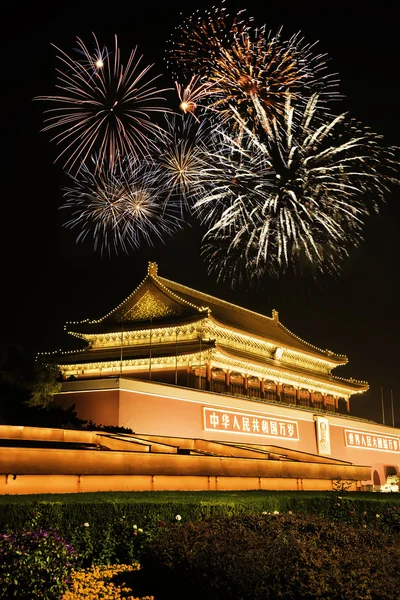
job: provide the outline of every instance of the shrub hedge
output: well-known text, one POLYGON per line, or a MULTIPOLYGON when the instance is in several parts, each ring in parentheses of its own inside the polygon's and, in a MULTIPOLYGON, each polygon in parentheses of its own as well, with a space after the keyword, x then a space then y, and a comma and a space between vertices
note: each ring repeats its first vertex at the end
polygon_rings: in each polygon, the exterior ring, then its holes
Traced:
MULTIPOLYGON (((181 515, 183 522, 203 520, 210 517, 252 514, 277 511, 284 513, 291 511, 296 513, 329 515, 338 495, 334 492, 279 492, 259 491, 239 492, 128 492, 5 496, 0 496, 0 532, 8 528, 21 528, 34 507, 40 512, 42 526, 56 528, 65 535, 89 521, 92 530, 99 528, 103 533, 108 524, 112 525, 124 517, 142 528, 152 527, 160 521, 173 521, 176 514, 181 515)), ((382 511, 384 506, 400 506, 400 493, 385 494, 371 493, 345 493, 346 502, 358 513, 366 512, 373 515, 382 511)))
MULTIPOLYGON (((34 597, 52 598, 53 570, 47 567, 59 559, 59 568, 69 571, 73 564, 80 569, 99 565, 143 563, 150 578, 142 587, 143 595, 154 594, 158 600, 191 596, 189 590, 198 589, 209 599, 257 600, 262 597, 285 598, 392 598, 393 580, 391 573, 399 568, 400 495, 331 493, 327 494, 247 492, 229 493, 172 493, 146 494, 90 494, 43 497, 16 497, 0 498, 0 553, 8 566, 0 577, 7 585, 0 584, 0 597, 9 597, 12 588, 25 590, 33 577, 26 581, 10 575, 16 571, 37 572, 37 581, 46 595, 34 597), (158 581, 162 582, 161 588, 148 587, 158 581)), ((65 583, 64 571, 55 579, 65 583)), ((136 590, 137 581, 130 587, 136 590)))
POLYGON ((371 521, 376 520, 375 514, 382 514, 381 524, 390 522, 392 527, 400 520, 400 501, 400 494, 343 494, 343 498, 336 493, 287 493, 251 492, 159 493, 132 493, 51 495, 46 497, 14 496, 0 498, 0 532, 24 530, 34 520, 41 529, 55 530, 75 548, 78 554, 80 568, 95 565, 140 562, 142 550, 147 541, 159 533, 159 529, 176 522, 177 514, 181 519, 181 523, 198 522, 212 517, 239 516, 271 512, 324 515, 342 522, 361 523, 367 518, 371 521))
POLYGON ((294 599, 299 598, 339 600, 399 599, 398 576, 400 565, 400 533, 387 531, 378 526, 343 523, 338 520, 312 515, 273 515, 266 515, 217 518, 170 528, 149 542, 142 557, 142 572, 157 600, 186 600, 196 589, 196 595, 211 600, 264 600, 268 598, 294 599))

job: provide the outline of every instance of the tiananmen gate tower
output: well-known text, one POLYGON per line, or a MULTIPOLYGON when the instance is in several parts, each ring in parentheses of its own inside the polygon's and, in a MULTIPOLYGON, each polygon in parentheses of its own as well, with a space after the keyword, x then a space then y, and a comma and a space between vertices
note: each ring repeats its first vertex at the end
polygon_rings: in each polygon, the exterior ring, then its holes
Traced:
MULTIPOLYGON (((58 477, 55 491, 148 490, 182 489, 189 490, 265 489, 330 490, 338 479, 350 482, 353 490, 379 489, 389 476, 399 472, 400 429, 350 416, 351 396, 368 390, 367 382, 341 378, 333 374, 334 368, 347 363, 347 357, 316 347, 294 334, 281 323, 275 309, 270 318, 159 276, 157 264, 149 263, 146 277, 123 302, 100 319, 66 323, 66 331, 80 340, 81 350, 47 354, 46 358, 57 364, 63 379, 63 388, 56 401, 66 408, 74 406, 78 416, 96 424, 120 428, 121 433, 54 430, 55 440, 73 442, 77 447, 62 454, 21 455, 18 464, 5 463, 30 481, 24 489, 33 490, 49 476, 58 477)), ((12 482, 4 493, 24 493, 12 482)), ((9 436, 30 436, 9 428, 9 436)), ((30 433, 38 440, 44 435, 38 430, 30 433)))

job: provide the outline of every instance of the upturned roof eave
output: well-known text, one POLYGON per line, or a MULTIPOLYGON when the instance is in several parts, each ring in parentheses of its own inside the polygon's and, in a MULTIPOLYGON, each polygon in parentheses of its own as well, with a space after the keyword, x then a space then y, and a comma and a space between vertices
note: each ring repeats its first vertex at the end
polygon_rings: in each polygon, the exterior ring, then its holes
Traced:
MULTIPOLYGON (((122 358, 124 361, 129 360, 140 360, 152 358, 153 359, 165 357, 171 357, 195 354, 200 352, 198 340, 197 341, 187 342, 175 344, 155 344, 151 346, 127 347, 122 347, 122 358)), ((113 348, 97 349, 83 349, 76 352, 53 354, 52 361, 58 364, 62 365, 86 364, 117 361, 121 360, 121 347, 117 346, 113 348)), ((215 340, 209 340, 207 341, 202 341, 202 352, 215 347, 215 340)))
POLYGON ((368 390, 369 386, 367 382, 346 379, 331 375, 325 375, 322 373, 302 369, 278 362, 271 359, 258 360, 253 357, 246 357, 246 353, 235 352, 234 350, 225 348, 223 345, 216 343, 216 351, 229 358, 242 361, 245 363, 257 365, 258 367, 271 368, 281 372, 286 373, 290 376, 295 376, 299 374, 324 384, 332 384, 341 387, 347 391, 360 392, 364 392, 368 390))
POLYGON ((278 313, 273 310, 273 318, 255 312, 201 292, 159 276, 157 272, 157 265, 149 263, 148 272, 146 276, 130 295, 111 311, 96 321, 87 319, 75 322, 67 322, 64 328, 70 334, 83 339, 91 335, 112 334, 120 334, 121 329, 134 331, 156 327, 177 326, 181 323, 195 322, 209 316, 216 324, 242 334, 253 336, 258 339, 275 345, 325 362, 333 368, 337 366, 347 364, 348 360, 346 356, 336 354, 327 350, 323 350, 301 339, 279 322, 278 313), (150 285, 156 293, 167 296, 169 300, 180 305, 186 313, 176 318, 169 316, 164 319, 160 318, 152 321, 123 321, 123 316, 134 304, 134 299, 146 285, 150 285), (244 322, 241 328, 240 324, 241 316, 244 322), (213 307, 219 315, 213 314, 213 307), (230 319, 229 314, 235 315, 230 319))
POLYGON ((214 319, 226 327, 234 328, 242 333, 251 334, 259 338, 276 343, 277 347, 282 346, 330 362, 334 362, 337 366, 347 364, 348 360, 346 356, 336 354, 330 351, 321 349, 302 339, 287 328, 278 320, 261 314, 198 291, 183 285, 161 277, 157 276, 157 279, 166 287, 171 286, 173 290, 192 296, 210 306, 210 311, 214 319), (279 332, 290 339, 289 341, 285 340, 274 339, 274 335, 264 335, 262 331, 245 328, 241 329, 229 322, 228 318, 225 322, 223 319, 215 317, 212 312, 212 304, 216 305, 229 311, 239 315, 248 316, 261 322, 261 328, 263 323, 267 328, 276 327, 279 332))
POLYGON ((72 328, 66 330, 68 334, 86 339, 86 337, 116 334, 120 336, 122 332, 127 333, 137 331, 164 328, 175 328, 199 322, 208 317, 208 310, 203 310, 195 314, 178 316, 174 318, 169 317, 164 319, 160 319, 139 321, 124 321, 108 323, 107 322, 87 324, 85 328, 72 328))
POLYGON ((297 346, 293 346, 289 344, 284 344, 279 340, 274 339, 273 336, 267 337, 260 334, 247 331, 234 326, 215 318, 211 312, 208 318, 217 326, 229 329, 239 334, 250 336, 262 342, 278 347, 282 347, 285 349, 314 358, 321 361, 325 362, 333 368, 338 366, 347 364, 348 360, 347 357, 340 358, 335 355, 331 356, 326 354, 317 354, 308 350, 302 350, 297 346))
POLYGON ((148 273, 141 283, 137 286, 134 291, 118 305, 108 313, 98 319, 85 319, 78 321, 70 321, 65 323, 64 328, 66 331, 74 333, 89 333, 92 329, 97 327, 102 324, 114 323, 114 324, 123 322, 123 314, 128 311, 133 304, 133 300, 146 285, 153 286, 159 294, 164 294, 172 301, 182 306, 186 312, 194 316, 198 315, 202 318, 208 314, 208 307, 201 307, 189 302, 164 286, 159 277, 148 273), (122 313, 122 317, 118 316, 122 313))

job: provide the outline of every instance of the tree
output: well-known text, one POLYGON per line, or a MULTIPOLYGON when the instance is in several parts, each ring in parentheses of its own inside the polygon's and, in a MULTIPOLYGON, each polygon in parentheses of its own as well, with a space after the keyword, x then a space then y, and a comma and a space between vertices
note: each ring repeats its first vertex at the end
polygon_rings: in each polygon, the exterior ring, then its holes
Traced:
POLYGON ((57 379, 59 372, 55 366, 47 364, 41 362, 37 362, 35 367, 33 379, 29 387, 30 389, 30 395, 27 401, 28 406, 35 407, 49 408, 52 404, 54 400, 54 396, 61 391, 62 384, 57 379))
POLYGON ((69 427, 80 428, 85 422, 77 418, 74 406, 66 410, 54 404, 54 395, 60 392, 61 384, 57 379, 59 374, 56 366, 48 365, 35 359, 34 355, 21 346, 14 344, 3 345, 0 348, 0 424, 48 427, 69 427))

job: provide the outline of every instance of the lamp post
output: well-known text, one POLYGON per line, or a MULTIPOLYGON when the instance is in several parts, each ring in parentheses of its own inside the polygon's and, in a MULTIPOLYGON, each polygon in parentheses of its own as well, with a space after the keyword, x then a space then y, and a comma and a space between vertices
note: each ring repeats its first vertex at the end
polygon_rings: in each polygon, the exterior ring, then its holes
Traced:
POLYGON ((151 368, 152 356, 152 316, 150 319, 150 338, 149 357, 149 380, 153 379, 152 378, 151 368))
POLYGON ((175 338, 175 384, 176 386, 178 381, 177 356, 177 349, 178 335, 180 332, 179 328, 176 328, 175 333, 176 337, 175 338))
POLYGON ((392 421, 392 425, 394 428, 395 424, 394 407, 394 400, 393 395, 393 391, 391 388, 391 405, 392 421))
POLYGON ((201 373, 202 369, 202 334, 204 330, 201 326, 196 330, 199 334, 199 362, 200 360, 199 369, 199 388, 201 391, 202 387, 202 377, 201 373))
POLYGON ((123 327, 123 318, 121 321, 121 336, 120 355, 120 377, 122 377, 122 371, 123 353, 123 336, 124 332, 123 327))

